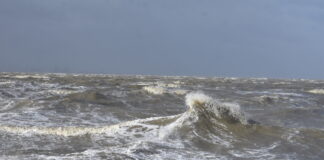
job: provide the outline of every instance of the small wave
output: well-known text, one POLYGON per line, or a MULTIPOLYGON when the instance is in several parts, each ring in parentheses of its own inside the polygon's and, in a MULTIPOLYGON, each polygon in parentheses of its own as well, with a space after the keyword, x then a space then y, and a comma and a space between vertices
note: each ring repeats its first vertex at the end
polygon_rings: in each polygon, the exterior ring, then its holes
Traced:
POLYGON ((59 89, 55 89, 53 90, 49 90, 48 92, 52 94, 61 95, 66 95, 76 93, 80 92, 79 91, 69 90, 59 89))
POLYGON ((1 87, 3 85, 10 85, 16 83, 13 81, 0 81, 0 83, 1 87))
POLYGON ((162 87, 154 86, 145 86, 143 89, 149 93, 157 95, 161 95, 165 93, 166 91, 166 89, 162 87))
POLYGON ((165 83, 159 82, 158 81, 157 86, 161 87, 174 88, 179 88, 180 87, 179 83, 180 84, 182 83, 180 81, 176 81, 173 83, 165 83))
POLYGON ((313 90, 308 90, 307 92, 315 94, 324 94, 324 89, 311 89, 313 90))
POLYGON ((154 82, 135 82, 137 83, 133 83, 130 85, 143 86, 154 85, 154 82))
POLYGON ((0 96, 0 112, 5 111, 9 109, 13 108, 14 104, 15 104, 14 101, 10 100, 3 100, 0 96))
POLYGON ((276 155, 270 152, 273 150, 278 146, 281 144, 278 142, 274 142, 274 143, 268 146, 257 148, 259 149, 243 149, 243 151, 233 150, 235 151, 230 151, 231 154, 238 158, 251 159, 275 159, 276 157, 276 155))
POLYGON ((181 85, 184 83, 180 81, 175 81, 171 83, 157 82, 152 84, 146 83, 144 84, 148 84, 143 87, 143 91, 144 90, 151 94, 157 95, 161 95, 167 93, 171 94, 184 95, 187 93, 188 93, 188 91, 183 89, 180 89, 180 85, 181 85))
POLYGON ((280 81, 282 82, 277 82, 271 83, 274 85, 288 85, 293 84, 291 82, 287 81, 280 81))
POLYGON ((113 90, 111 93, 111 95, 119 98, 122 98, 127 96, 127 91, 123 91, 113 90))
POLYGON ((188 93, 188 91, 183 89, 171 89, 158 86, 147 86, 143 87, 143 90, 147 91, 149 93, 156 95, 161 95, 167 93, 171 94, 184 95, 187 93, 188 93))
POLYGON ((236 93, 244 95, 258 94, 261 95, 259 94, 266 95, 275 95, 284 96, 299 97, 303 97, 304 95, 296 93, 283 92, 279 92, 275 90, 273 91, 237 91, 236 93))
POLYGON ((29 78, 38 79, 42 79, 47 80, 51 78, 45 75, 16 75, 14 76, 7 76, 10 77, 18 79, 25 79, 29 78))
POLYGON ((174 90, 170 90, 170 93, 173 93, 179 95, 184 95, 188 93, 188 90, 180 89, 176 89, 174 90))
POLYGON ((273 104, 277 102, 282 99, 284 99, 284 98, 277 95, 263 95, 255 98, 257 99, 259 103, 264 104, 273 104))

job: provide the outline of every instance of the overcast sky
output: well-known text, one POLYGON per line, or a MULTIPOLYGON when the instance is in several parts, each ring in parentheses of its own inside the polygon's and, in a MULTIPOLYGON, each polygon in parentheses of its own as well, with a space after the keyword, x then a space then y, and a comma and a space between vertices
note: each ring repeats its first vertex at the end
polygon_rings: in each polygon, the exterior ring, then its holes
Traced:
POLYGON ((297 78, 324 79, 324 0, 318 0, 157 0, 0 0, 0 72, 56 72, 81 73, 134 74, 177 75, 248 77, 297 78))

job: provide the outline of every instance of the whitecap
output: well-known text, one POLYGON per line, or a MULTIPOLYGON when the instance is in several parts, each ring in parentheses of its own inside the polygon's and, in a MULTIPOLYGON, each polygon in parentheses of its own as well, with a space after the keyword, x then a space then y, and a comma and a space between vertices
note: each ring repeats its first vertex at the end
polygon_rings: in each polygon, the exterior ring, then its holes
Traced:
POLYGON ((307 92, 315 94, 324 94, 324 89, 311 89, 313 90, 308 90, 307 92))
POLYGON ((146 86, 142 88, 149 93, 153 94, 158 95, 164 94, 166 91, 166 89, 162 87, 154 86, 146 86))
POLYGON ((47 91, 52 94, 61 95, 66 95, 80 92, 78 91, 72 90, 58 89, 55 89, 47 91))

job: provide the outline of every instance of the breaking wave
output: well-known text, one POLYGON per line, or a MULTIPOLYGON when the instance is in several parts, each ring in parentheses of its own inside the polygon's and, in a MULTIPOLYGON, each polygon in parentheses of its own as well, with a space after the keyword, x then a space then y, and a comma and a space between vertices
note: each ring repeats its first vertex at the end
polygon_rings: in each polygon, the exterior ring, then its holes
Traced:
POLYGON ((151 132, 150 134, 158 135, 160 137, 165 137, 176 130, 180 128, 197 125, 199 123, 206 123, 211 124, 218 120, 219 122, 228 123, 232 123, 249 124, 251 121, 246 120, 246 119, 240 108, 239 104, 227 103, 223 103, 216 100, 202 93, 190 93, 186 95, 186 105, 188 106, 188 110, 181 114, 172 116, 160 117, 155 117, 130 121, 125 122, 114 125, 97 127, 40 127, 34 126, 30 127, 26 126, 25 127, 19 126, 9 126, 1 125, 0 130, 7 132, 19 134, 43 134, 63 136, 74 136, 86 134, 101 134, 105 133, 109 134, 113 134, 117 133, 122 134, 134 129, 141 131, 145 131, 145 133, 151 132))
POLYGON ((180 84, 183 84, 179 81, 176 81, 172 83, 163 83, 159 82, 155 84, 154 83, 152 84, 145 83, 141 85, 145 85, 142 89, 151 94, 157 95, 161 95, 166 93, 180 95, 184 95, 188 93, 188 91, 183 89, 180 89, 180 84))
POLYGON ((315 94, 324 94, 324 89, 311 89, 313 90, 308 90, 307 92, 315 94))
POLYGON ((166 91, 166 89, 162 87, 154 86, 145 86, 143 89, 149 93, 153 94, 158 95, 164 94, 166 91))
POLYGON ((239 105, 234 103, 227 103, 221 102, 210 97, 202 93, 190 93, 186 95, 186 103, 189 107, 189 110, 193 110, 193 112, 199 116, 207 116, 210 118, 214 118, 226 120, 228 122, 238 122, 243 124, 247 124, 248 122, 243 114, 239 105))

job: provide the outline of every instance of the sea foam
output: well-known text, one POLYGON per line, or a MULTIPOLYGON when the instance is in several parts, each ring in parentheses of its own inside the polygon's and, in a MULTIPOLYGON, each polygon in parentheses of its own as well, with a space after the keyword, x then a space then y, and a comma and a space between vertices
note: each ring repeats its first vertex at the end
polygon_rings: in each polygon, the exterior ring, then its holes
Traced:
POLYGON ((324 89, 311 89, 313 90, 308 90, 307 92, 315 94, 324 94, 324 89))
POLYGON ((149 93, 157 95, 160 95, 166 92, 166 89, 162 87, 156 86, 145 86, 143 89, 149 93))

